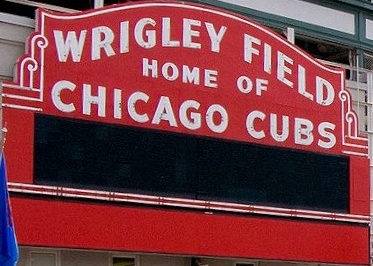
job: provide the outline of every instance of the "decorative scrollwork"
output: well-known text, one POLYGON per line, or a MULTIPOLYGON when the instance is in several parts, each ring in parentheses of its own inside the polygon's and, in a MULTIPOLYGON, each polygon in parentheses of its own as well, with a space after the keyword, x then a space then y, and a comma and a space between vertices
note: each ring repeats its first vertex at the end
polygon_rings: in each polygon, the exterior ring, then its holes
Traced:
POLYGON ((352 108, 352 101, 351 96, 348 91, 343 89, 339 93, 339 98, 341 101, 341 116, 342 122, 341 120, 342 134, 342 140, 344 147, 344 152, 348 154, 362 155, 362 156, 366 155, 367 149, 367 138, 365 137, 359 136, 358 116, 352 108))
POLYGON ((28 57, 23 59, 20 68, 20 86, 23 87, 28 87, 33 88, 33 73, 37 71, 38 69, 38 63, 34 58, 28 57), (28 81, 26 80, 27 78, 28 76, 28 81))
POLYGON ((35 58, 35 47, 37 47, 41 49, 39 50, 44 50, 48 45, 48 41, 45 37, 45 36, 39 34, 34 36, 31 41, 31 57, 35 58))
POLYGON ((342 102, 346 102, 347 101, 349 105, 349 103, 350 97, 348 93, 345 91, 340 91, 339 96, 339 97, 342 102))

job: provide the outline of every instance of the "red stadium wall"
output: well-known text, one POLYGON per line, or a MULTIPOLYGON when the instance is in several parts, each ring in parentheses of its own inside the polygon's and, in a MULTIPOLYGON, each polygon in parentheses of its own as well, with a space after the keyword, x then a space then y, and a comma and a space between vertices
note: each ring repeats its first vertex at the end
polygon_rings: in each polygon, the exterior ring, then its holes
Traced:
POLYGON ((23 245, 50 247, 82 248, 87 249, 144 252, 242 258, 323 262, 350 264, 367 264, 369 250, 367 244, 369 240, 368 227, 305 221, 295 221, 284 219, 263 218, 243 216, 232 214, 210 214, 187 211, 165 210, 135 207, 115 206, 108 204, 97 204, 35 199, 29 199, 12 197, 13 213, 19 241, 23 245))

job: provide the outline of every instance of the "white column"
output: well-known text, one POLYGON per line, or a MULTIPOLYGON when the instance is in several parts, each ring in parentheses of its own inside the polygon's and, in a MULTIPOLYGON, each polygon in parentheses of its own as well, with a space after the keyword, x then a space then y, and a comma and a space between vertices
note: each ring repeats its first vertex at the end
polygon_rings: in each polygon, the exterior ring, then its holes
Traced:
POLYGON ((100 8, 104 6, 104 0, 94 0, 94 6, 95 10, 96 8, 100 8))
POLYGON ((294 28, 288 27, 286 31, 287 40, 291 43, 294 44, 295 42, 295 35, 294 28))

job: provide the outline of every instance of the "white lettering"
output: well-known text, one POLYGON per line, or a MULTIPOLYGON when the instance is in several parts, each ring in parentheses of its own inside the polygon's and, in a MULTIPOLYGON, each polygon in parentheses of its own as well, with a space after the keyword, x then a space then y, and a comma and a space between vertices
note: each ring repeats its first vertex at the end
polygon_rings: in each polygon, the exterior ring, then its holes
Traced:
POLYGON ((217 82, 217 78, 218 72, 215 70, 213 70, 205 69, 205 76, 204 85, 207 87, 217 88, 218 86, 216 82, 217 82))
POLYGON ((260 119, 258 120, 264 121, 264 120, 266 116, 263 112, 255 110, 248 114, 247 118, 246 119, 246 128, 248 132, 253 138, 258 139, 263 139, 265 136, 265 134, 263 130, 257 131, 254 126, 254 124, 255 120, 260 119))
POLYGON ((120 53, 125 53, 129 52, 129 21, 124 21, 120 23, 120 53))
POLYGON ((91 106, 95 103, 98 107, 98 116, 101 117, 105 117, 106 115, 106 88, 102 86, 98 86, 98 95, 94 97, 91 93, 91 85, 87 84, 83 84, 83 114, 87 115, 91 115, 91 106))
POLYGON ((101 58, 101 49, 104 49, 105 52, 108 57, 111 56, 115 55, 115 53, 111 45, 114 39, 114 35, 113 31, 109 28, 105 26, 99 26, 101 27, 96 27, 92 29, 92 52, 91 54, 92 60, 97 60, 101 58))
POLYGON ((213 132, 218 133, 222 133, 227 129, 229 120, 227 111, 221 105, 215 104, 209 107, 206 113, 206 122, 208 126, 213 132), (221 121, 220 119, 220 124, 216 124, 214 120, 214 113, 219 113, 220 115, 221 121))
POLYGON ((227 27, 223 26, 220 28, 218 33, 217 34, 213 24, 211 23, 205 22, 205 25, 207 29, 211 42, 211 51, 216 52, 220 52, 220 43, 227 29, 227 27))
POLYGON ((73 103, 65 104, 61 99, 61 95, 62 91, 66 89, 71 91, 72 92, 75 90, 76 86, 75 84, 69 81, 65 80, 61 80, 56 83, 53 87, 51 93, 52 101, 56 108, 63 112, 68 113, 74 112, 76 109, 73 103))
POLYGON ((244 60, 249 63, 251 63, 253 54, 258 55, 259 55, 259 50, 253 47, 253 44, 260 45, 261 43, 260 39, 258 39, 247 34, 244 34, 244 60))
POLYGON ((319 140, 318 141, 318 146, 319 146, 326 149, 332 148, 336 143, 336 136, 331 132, 327 130, 331 130, 331 131, 335 129, 335 125, 329 122, 321 122, 318 127, 318 131, 320 135, 328 140, 329 141, 319 140))
POLYGON ((114 118, 119 119, 123 118, 122 117, 122 91, 119 89, 114 89, 114 101, 113 105, 114 111, 114 118))
POLYGON ((156 23, 153 19, 149 18, 142 18, 136 23, 135 28, 135 39, 138 44, 142 47, 147 49, 152 48, 156 45, 156 35, 155 30, 147 30, 145 31, 146 41, 144 38, 144 28, 148 25, 150 25, 154 27, 156 23))
POLYGON ((130 116, 133 120, 140 123, 144 123, 149 121, 149 118, 147 114, 139 114, 136 110, 136 105, 137 101, 141 101, 140 100, 146 103, 148 102, 149 98, 150 97, 146 94, 142 92, 134 92, 129 98, 127 104, 127 109, 130 116))
POLYGON ((176 65, 172 63, 165 63, 162 67, 162 74, 164 78, 170 81, 173 81, 177 79, 179 75, 179 71, 176 65))
POLYGON ((169 16, 164 18, 162 18, 162 46, 165 47, 178 47, 180 46, 180 42, 175 40, 171 40, 171 24, 169 16))
POLYGON ((148 77, 149 75, 149 70, 151 70, 151 77, 153 78, 157 78, 158 76, 158 61, 156 60, 152 60, 150 65, 149 63, 149 59, 145 58, 143 58, 143 68, 142 75, 148 77))
POLYGON ((313 101, 313 95, 306 91, 306 73, 305 68, 300 65, 298 67, 298 91, 300 94, 313 101))
POLYGON ((237 79, 236 83, 237 87, 241 92, 246 94, 251 92, 253 87, 253 83, 252 83, 251 79, 245 76, 241 76, 237 79))
POLYGON ((313 125, 311 121, 307 119, 301 118, 295 118, 294 123, 294 130, 295 144, 306 145, 311 145, 314 139, 313 132, 312 134, 313 126, 313 125))
POLYGON ((264 45, 264 65, 263 67, 264 71, 271 75, 272 71, 272 47, 266 43, 264 45))
POLYGON ((161 96, 156 110, 152 121, 152 124, 160 124, 160 121, 163 120, 168 121, 170 126, 175 127, 177 127, 177 124, 175 116, 172 109, 171 103, 169 97, 165 96, 161 96))
MULTIPOLYGON (((165 79, 170 81, 174 81, 180 78, 183 83, 192 83, 195 85, 200 85, 200 69, 197 67, 190 67, 185 65, 179 66, 175 65, 175 63, 167 62, 162 65, 161 69, 162 75, 165 79), (183 71, 180 76, 180 70, 183 71)), ((148 58, 143 58, 143 66, 142 75, 148 77, 151 75, 152 78, 158 78, 158 60, 151 60, 150 64, 148 58)), ((218 73, 216 70, 206 69, 203 71, 204 77, 204 86, 212 88, 218 88, 217 79, 218 73)))
MULTIPOLYGON (((238 90, 245 94, 246 94, 251 92, 253 88, 253 81, 248 77, 244 76, 240 76, 237 80, 236 83, 238 90)), ((267 91, 268 80, 262 79, 256 79, 255 82, 255 89, 257 97, 262 95, 262 91, 267 91)))
POLYGON ((182 124, 184 126, 189 129, 194 130, 199 129, 201 126, 201 117, 200 113, 190 112, 190 120, 187 114, 189 109, 191 109, 198 110, 200 106, 200 103, 196 101, 192 100, 188 100, 184 102, 183 102, 179 110, 179 117, 182 124))
POLYGON ((81 58, 82 52, 84 45, 87 32, 86 30, 81 31, 79 36, 79 40, 77 40, 76 32, 74 31, 68 31, 67 36, 65 41, 63 38, 63 33, 62 31, 54 30, 54 36, 57 50, 58 58, 60 62, 66 62, 68 57, 69 52, 71 52, 73 62, 80 62, 81 58))
POLYGON ((282 81, 285 84, 292 88, 293 87, 293 83, 285 77, 285 74, 289 74, 290 75, 292 74, 292 70, 288 67, 287 68, 286 63, 293 65, 293 60, 282 52, 278 52, 278 61, 277 76, 278 80, 282 81))
POLYGON ((199 68, 197 67, 193 67, 192 71, 188 66, 184 65, 183 64, 182 78, 182 82, 185 83, 194 83, 194 85, 199 85, 199 73, 200 75, 199 68))
POLYGON ((256 79, 256 95, 260 96, 262 95, 262 91, 267 91, 268 80, 260 79, 256 79))
POLYGON ((289 133, 289 117, 287 116, 282 116, 282 132, 281 134, 277 133, 280 131, 279 128, 277 120, 277 114, 270 113, 270 133, 272 138, 278 142, 283 142, 288 139, 289 133))
POLYGON ((320 105, 324 105, 327 106, 332 104, 334 100, 335 94, 334 88, 333 87, 330 82, 320 77, 316 76, 316 102, 320 104, 320 105))
POLYGON ((201 44, 199 43, 193 42, 192 39, 194 37, 199 37, 201 32, 193 30, 192 29, 193 26, 200 27, 201 25, 201 21, 197 20, 183 18, 183 47, 185 47, 197 49, 201 49, 201 44))

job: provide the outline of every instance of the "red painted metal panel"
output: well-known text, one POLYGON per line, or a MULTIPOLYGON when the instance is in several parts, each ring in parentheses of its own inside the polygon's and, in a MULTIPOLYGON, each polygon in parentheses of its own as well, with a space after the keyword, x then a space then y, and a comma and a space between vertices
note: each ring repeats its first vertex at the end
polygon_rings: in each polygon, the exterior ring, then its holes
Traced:
POLYGON ((34 147, 34 113, 28 111, 11 109, 9 108, 4 108, 3 113, 3 120, 8 132, 6 135, 6 143, 4 147, 4 151, 7 159, 7 164, 8 180, 12 182, 33 183, 34 147))
POLYGON ((369 234, 369 226, 341 225, 324 223, 248 217, 224 214, 208 214, 182 211, 116 206, 105 204, 101 205, 85 203, 62 202, 11 197, 13 213, 19 241, 21 245, 53 247, 80 248, 143 252, 232 257, 260 259, 311 261, 336 263, 367 264, 369 252, 368 246, 369 234))
POLYGON ((360 214, 365 215, 370 215, 370 197, 369 199, 370 191, 370 179, 369 160, 366 158, 350 156, 350 213, 360 214))

